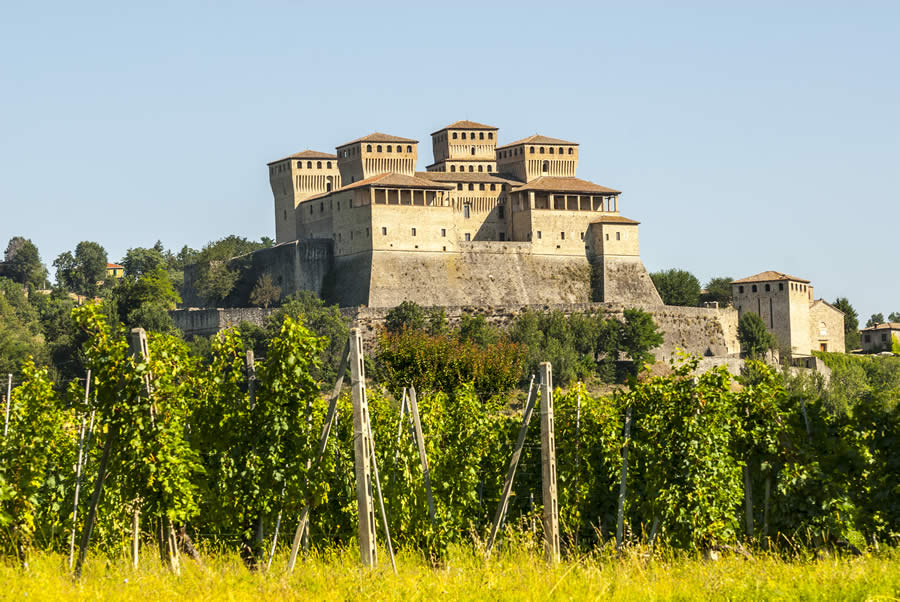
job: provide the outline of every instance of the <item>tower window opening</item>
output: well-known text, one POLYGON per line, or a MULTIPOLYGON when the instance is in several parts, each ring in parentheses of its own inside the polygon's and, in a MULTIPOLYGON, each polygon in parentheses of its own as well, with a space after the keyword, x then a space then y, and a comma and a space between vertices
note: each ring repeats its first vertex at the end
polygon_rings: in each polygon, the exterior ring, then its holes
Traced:
POLYGON ((317 168, 321 169, 322 167, 322 163, 323 162, 319 161, 317 163, 317 168))
POLYGON ((484 166, 480 165, 478 167, 478 172, 482 172, 483 171, 483 167, 484 166))
POLYGON ((456 172, 456 167, 455 165, 451 165, 450 170, 452 172, 456 172))
POLYGON ((766 283, 764 287, 766 292, 769 292, 771 289, 770 284, 766 283))
POLYGON ((474 185, 473 183, 469 183, 468 188, 470 191, 474 190, 474 185))
POLYGON ((484 132, 480 132, 479 135, 479 139, 483 140, 484 138, 484 132))
POLYGON ((482 183, 479 185, 479 189, 481 190, 485 190, 485 185, 486 184, 482 183))
POLYGON ((553 147, 549 147, 549 154, 554 154, 554 149, 553 147))
POLYGON ((329 169, 333 168, 332 167, 331 161, 328 161, 326 167, 329 169))
POLYGON ((377 145, 376 148, 376 152, 382 152, 382 148, 381 145, 377 145))
POLYGON ((470 218, 470 205, 466 203, 463 207, 464 218, 466 218, 466 219, 470 218))
POLYGON ((313 162, 309 161, 307 163, 307 168, 312 168, 312 163, 313 162))
POLYGON ((387 229, 386 227, 382 227, 381 230, 382 235, 385 236, 387 235, 387 229))
POLYGON ((574 154, 574 150, 573 148, 569 148, 568 150, 568 154, 570 155, 574 154))
POLYGON ((545 149, 544 147, 540 147, 540 151, 539 149, 540 154, 544 154, 545 153, 545 149))
POLYGON ((490 173, 492 172, 492 167, 493 166, 489 165, 487 167, 487 172, 490 173))
POLYGON ((469 172, 474 172, 474 167, 473 165, 469 165, 468 168, 469 172))
POLYGON ((473 145, 473 147, 471 147, 471 154, 473 157, 476 153, 476 149, 473 145))
POLYGON ((535 153, 535 147, 531 146, 533 147, 530 147, 530 153, 533 154, 535 153))
POLYGON ((465 140, 466 138, 466 134, 467 133, 463 132, 461 134, 461 139, 465 140))
POLYGON ((372 145, 370 144, 368 144, 366 149, 367 151, 368 152, 372 152, 372 145))
POLYGON ((488 134, 488 139, 493 139, 493 134, 494 133, 490 132, 488 134))
POLYGON ((454 140, 458 138, 457 134, 458 133, 454 132, 452 134, 452 139, 454 139, 454 140))
POLYGON ((413 146, 409 145, 407 147, 407 153, 412 153, 412 147, 413 146))
POLYGON ((752 285, 751 290, 753 292, 757 292, 758 290, 758 288, 756 284, 752 285))
POLYGON ((297 167, 298 169, 302 169, 302 161, 297 161, 297 167))
POLYGON ((386 148, 386 152, 392 152, 392 147, 391 145, 387 145, 386 148))

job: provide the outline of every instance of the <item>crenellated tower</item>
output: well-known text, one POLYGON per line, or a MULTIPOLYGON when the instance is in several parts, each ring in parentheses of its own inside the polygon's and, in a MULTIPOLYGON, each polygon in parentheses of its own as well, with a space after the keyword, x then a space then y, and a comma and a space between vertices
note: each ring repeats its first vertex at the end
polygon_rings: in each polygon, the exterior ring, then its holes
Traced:
POLYGON ((271 189, 274 195, 275 207, 276 242, 280 243, 297 239, 295 212, 297 205, 304 200, 316 195, 340 188, 342 184, 336 155, 312 150, 306 150, 268 164, 271 189))

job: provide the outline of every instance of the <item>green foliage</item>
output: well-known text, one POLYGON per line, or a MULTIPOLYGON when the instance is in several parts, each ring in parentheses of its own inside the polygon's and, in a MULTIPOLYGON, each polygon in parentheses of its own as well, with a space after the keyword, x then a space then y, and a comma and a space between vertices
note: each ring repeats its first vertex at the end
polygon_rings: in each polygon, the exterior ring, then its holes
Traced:
POLYGON ((892 335, 892 339, 891 348, 892 353, 896 355, 900 355, 900 342, 896 335, 892 335))
POLYGON ((650 276, 665 305, 689 306, 694 307, 699 304, 700 296, 700 282, 694 275, 687 271, 673 268, 668 270, 653 272, 650 276))
POLYGON ((0 374, 16 373, 20 365, 29 357, 34 357, 42 364, 46 363, 47 355, 38 314, 26 298, 24 286, 5 278, 0 277, 0 374))
POLYGON ((832 305, 844 313, 845 346, 848 351, 858 349, 860 346, 859 326, 858 313, 846 297, 838 297, 832 305))
POLYGON ((763 321, 757 314, 750 312, 746 312, 741 316, 738 326, 738 337, 742 351, 747 357, 754 358, 758 358, 776 347, 776 341, 774 336, 768 332, 763 321))
POLYGON ((624 310, 624 322, 621 327, 618 337, 622 350, 631 358, 632 366, 632 375, 636 377, 646 364, 653 363, 655 359, 650 350, 662 344, 664 335, 658 329, 650 314, 642 310, 633 308, 624 310))
POLYGON ((405 329, 414 330, 424 330, 426 325, 426 318, 424 310, 417 304, 411 301, 404 301, 389 311, 385 318, 385 327, 388 332, 392 333, 396 333, 405 329))
POLYGON ((47 271, 41 261, 38 250, 31 240, 20 236, 14 236, 8 243, 3 264, 3 275, 8 278, 27 287, 36 288, 43 288, 47 280, 47 271))
POLYGON ((78 294, 90 297, 96 297, 99 291, 99 283, 105 281, 106 277, 107 254, 104 248, 98 243, 90 241, 81 241, 76 247, 74 255, 69 250, 59 255, 53 264, 56 269, 56 275, 57 285, 61 286, 78 294))
POLYGON ((229 268, 227 262, 222 260, 215 260, 210 263, 201 265, 195 285, 198 292, 208 304, 221 304, 231 293, 239 277, 239 271, 229 268))
POLYGON ((150 270, 142 272, 137 276, 128 274, 118 282, 112 292, 112 297, 115 302, 119 321, 129 328, 139 327, 156 332, 171 332, 175 326, 168 312, 176 306, 181 300, 167 272, 162 265, 158 264, 150 270))
POLYGON ((275 283, 270 273, 266 272, 259 278, 250 295, 250 303, 256 306, 260 306, 267 308, 272 304, 277 302, 281 296, 281 289, 275 283))
POLYGON ((900 312, 891 312, 888 317, 888 322, 900 322, 900 312))
POLYGON ((701 294, 699 300, 701 303, 706 302, 717 302, 721 308, 732 305, 732 284, 733 279, 730 277, 714 277, 709 280, 705 287, 706 292, 701 294))
POLYGON ((879 312, 871 315, 866 324, 866 327, 876 326, 877 325, 885 322, 883 313, 879 312))

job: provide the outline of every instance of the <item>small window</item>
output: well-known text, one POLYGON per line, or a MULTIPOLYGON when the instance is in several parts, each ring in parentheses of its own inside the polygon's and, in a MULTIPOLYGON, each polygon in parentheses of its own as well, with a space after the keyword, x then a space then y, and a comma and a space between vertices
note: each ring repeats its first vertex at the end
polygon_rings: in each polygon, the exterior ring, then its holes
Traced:
POLYGON ((352 230, 350 232, 350 240, 353 240, 353 234, 354 234, 352 230))
POLYGON ((284 219, 287 220, 287 212, 288 211, 284 210, 284 219))
POLYGON ((313 214, 314 209, 311 203, 309 206, 309 213, 312 214, 313 214))
POLYGON ((370 143, 366 148, 367 152, 372 152, 372 146, 370 143))
POLYGON ((332 164, 331 161, 328 161, 326 166, 327 166, 328 169, 330 169, 332 168, 332 164))
POLYGON ((568 154, 571 155, 574 153, 573 147, 572 149, 571 146, 568 150, 568 154))
POLYGON ((503 205, 499 205, 498 208, 498 218, 500 219, 504 219, 505 215, 505 208, 503 205))
POLYGON ((882 333, 881 336, 881 340, 882 342, 886 342, 887 341, 887 337, 886 333, 882 333))
POLYGON ((409 145, 407 147, 407 153, 412 153, 412 147, 413 146, 409 145))
POLYGON ((616 240, 619 241, 621 239, 620 232, 616 232, 616 240))
POLYGON ((537 231, 537 238, 539 241, 542 237, 542 233, 541 231, 537 231))
POLYGON ((493 134, 494 133, 490 132, 488 134, 488 139, 493 139, 493 134))
POLYGON ((549 154, 554 154, 554 149, 553 147, 549 147, 549 154))
POLYGON ((480 183, 479 185, 479 189, 481 190, 485 190, 485 185, 484 183, 480 183))
POLYGON ((764 286, 765 291, 768 292, 771 290, 770 284, 766 283, 764 286))
POLYGON ((452 172, 456 172, 456 167, 455 165, 451 165, 450 170, 452 172))
POLYGON ((480 132, 479 135, 479 139, 483 140, 485 138, 484 133, 485 132, 480 132))
POLYGON ((321 169, 322 167, 322 163, 323 162, 319 161, 317 163, 317 168, 321 169))
POLYGON ((340 242, 342 238, 342 234, 340 233, 338 233, 337 236, 339 242, 340 242))
POLYGON ((871 341, 871 336, 868 334, 864 335, 864 337, 865 343, 870 343, 871 341))
POLYGON ((414 227, 412 228, 411 229, 411 234, 414 238, 416 235, 416 228, 414 227))
POLYGON ((563 147, 559 147, 559 153, 560 155, 564 154, 564 150, 563 147))
POLYGON ((565 240, 565 233, 564 231, 560 233, 560 236, 561 240, 565 240))
POLYGON ((583 242, 584 238, 584 232, 581 232, 580 234, 580 238, 583 242))
POLYGON ((385 236, 387 235, 387 229, 386 227, 382 227, 381 230, 382 235, 385 236))
POLYGON ((307 168, 312 168, 312 163, 311 161, 307 161, 307 168))
POLYGON ((463 183, 458 183, 457 185, 457 189, 459 190, 463 190, 463 183))
POLYGON ((494 183, 490 184, 490 190, 493 191, 496 189, 496 184, 492 184, 494 183))
POLYGON ((322 202, 320 202, 320 213, 324 212, 324 203, 322 202))
POLYGON ((458 137, 456 132, 453 132, 452 135, 452 139, 457 139, 457 137, 458 137))
POLYGON ((609 235, 607 232, 605 235, 605 240, 609 241, 609 235))
POLYGON ((478 172, 482 172, 483 171, 483 167, 484 166, 480 165, 478 167, 478 172))
POLYGON ((441 230, 441 237, 446 237, 446 230, 447 229, 443 228, 441 230))
POLYGON ((468 219, 469 217, 470 219, 470 212, 471 214, 470 206, 469 204, 465 204, 463 208, 464 218, 468 219))
POLYGON ((504 241, 506 240, 506 236, 505 232, 500 232, 499 235, 499 239, 500 241, 504 241))
POLYGON ((533 147, 530 147, 530 154, 534 154, 535 152, 535 147, 531 146, 533 147))
POLYGON ((466 242, 471 241, 471 234, 469 233, 465 233, 464 238, 466 242))
POLYGON ((784 290, 784 286, 783 283, 779 283, 779 290, 782 291, 784 290))
POLYGON ((471 147, 471 154, 473 157, 476 153, 476 149, 473 145, 473 147, 471 147))
POLYGON ((490 173, 492 172, 492 167, 493 166, 489 165, 487 167, 487 172, 490 173))
POLYGON ((390 153, 391 151, 392 153, 392 147, 391 145, 387 145, 386 148, 386 152, 390 153))
POLYGON ((744 293, 744 286, 742 285, 741 284, 738 288, 739 293, 742 294, 744 293))
POLYGON ((376 148, 376 152, 382 152, 382 148, 381 145, 377 145, 376 148))
POLYGON ((370 231, 368 227, 366 229, 366 236, 368 239, 370 235, 370 231))
POLYGON ((340 211, 340 201, 338 201, 336 205, 337 211, 340 211))
POLYGON ((297 161, 297 167, 298 169, 302 169, 302 161, 297 161))
POLYGON ((751 292, 757 292, 758 288, 757 289, 757 284, 756 286, 755 284, 751 286, 751 292))
POLYGON ((466 138, 466 134, 467 133, 463 132, 461 134, 461 139, 465 140, 466 138))
POLYGON ((473 183, 469 183, 468 188, 470 191, 474 190, 474 185, 473 183))

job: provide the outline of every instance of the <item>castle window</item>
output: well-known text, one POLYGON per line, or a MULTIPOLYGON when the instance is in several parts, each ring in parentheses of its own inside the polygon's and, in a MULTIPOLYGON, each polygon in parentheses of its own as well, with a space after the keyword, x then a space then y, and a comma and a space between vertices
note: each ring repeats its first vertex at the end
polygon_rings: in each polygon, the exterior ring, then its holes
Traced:
POLYGON ((537 238, 539 241, 542 237, 542 233, 541 231, 537 231, 536 234, 537 234, 537 238))
POLYGON ((544 154, 545 150, 544 147, 540 147, 540 154, 544 154))
POLYGON ((462 183, 458 183, 457 186, 457 190, 463 190, 463 185, 462 183))
POLYGON ((574 151, 573 148, 570 147, 568 150, 568 154, 571 155, 572 155, 574 151))
POLYGON ((452 139, 457 139, 457 134, 458 133, 454 132, 452 134, 452 139))
POLYGON ((309 213, 312 214, 314 210, 313 206, 310 203, 309 209, 309 213))
POLYGON ((756 286, 755 284, 751 286, 751 291, 753 292, 757 292, 757 284, 756 286))
POLYGON ((461 139, 466 139, 466 134, 467 133, 463 132, 461 134, 461 139))
POLYGON ((584 238, 584 232, 581 232, 580 234, 580 238, 583 242, 584 238))
POLYGON ((492 184, 494 183, 490 184, 490 190, 493 191, 496 189, 496 184, 492 184))
POLYGON ((351 230, 349 234, 350 234, 350 240, 353 240, 353 231, 351 230))
POLYGON ((288 211, 284 210, 284 219, 287 220, 287 212, 288 211))
POLYGON ((368 144, 366 149, 367 151, 368 152, 372 152, 372 145, 370 144, 368 144))
POLYGON ((490 165, 487 166, 487 171, 488 173, 492 172, 492 166, 490 165))
POLYGON ((494 133, 490 132, 488 134, 488 139, 493 139, 493 134, 494 133))
POLYGON ((783 283, 779 283, 779 290, 782 291, 784 290, 784 286, 783 283))
POLYGON ((391 145, 387 145, 386 148, 386 152, 392 152, 392 147, 391 145))
POLYGON ((476 136, 475 132, 471 132, 470 134, 470 138, 473 140, 477 139, 476 138, 476 136))
POLYGON ((317 168, 321 169, 322 167, 322 163, 323 162, 319 161, 317 163, 317 168))
POLYGON ((471 147, 471 154, 473 157, 476 153, 476 149, 473 145, 473 147, 471 147))
POLYGON ((764 285, 764 287, 766 292, 769 292, 771 288, 769 283, 768 285, 768 283, 764 285))
POLYGON ((320 202, 320 213, 323 212, 324 212, 324 203, 322 202, 320 202))
POLYGON ((387 229, 386 227, 382 227, 381 230, 382 235, 385 236, 387 235, 387 229))
POLYGON ((609 241, 609 235, 607 232, 605 235, 605 240, 609 241))
POLYGON ((473 165, 470 165, 468 166, 469 172, 474 172, 474 167, 473 165))
POLYGON ((744 287, 745 286, 741 285, 737 288, 739 289, 739 293, 742 294, 744 293, 744 287))
POLYGON ((506 236, 505 232, 500 232, 499 235, 499 239, 500 241, 504 241, 506 240, 506 236))
POLYGON ((559 149, 559 153, 561 156, 564 152, 564 151, 563 147, 560 147, 559 149))
POLYGON ((616 239, 618 242, 621 238, 621 234, 620 232, 616 232, 616 239))
POLYGON ((312 163, 311 161, 307 161, 307 168, 312 168, 312 163))
POLYGON ((464 218, 468 219, 469 217, 470 219, 470 206, 469 204, 465 204, 463 208, 464 218))
POLYGON ((483 140, 484 138, 484 132, 480 132, 479 135, 479 139, 483 140))
POLYGON ((887 340, 886 334, 884 333, 882 333, 881 336, 881 340, 882 342, 886 342, 887 340))
POLYGON ((478 167, 478 172, 482 172, 483 171, 483 167, 484 166, 480 165, 478 167))
POLYGON ((336 209, 337 207, 337 211, 340 211, 340 201, 338 201, 337 204, 336 209))
POLYGON ((870 343, 871 341, 871 336, 868 334, 864 335, 864 337, 865 343, 870 343))
POLYGON ((366 229, 366 237, 368 238, 370 234, 370 231, 368 227, 366 229))
POLYGON ((416 235, 416 228, 414 227, 412 228, 411 229, 411 234, 414 238, 416 235))
POLYGON ((340 242, 342 238, 342 234, 340 233, 337 234, 338 240, 340 242))
POLYGON ((382 148, 381 145, 377 145, 376 148, 376 152, 382 152, 382 148))
POLYGON ((498 208, 498 218, 500 219, 504 219, 505 215, 505 208, 503 205, 499 205, 498 208))
POLYGON ((452 172, 456 172, 456 167, 455 165, 451 165, 450 170, 452 172))
POLYGON ((555 148, 551 147, 549 149, 549 154, 554 154, 554 149, 555 148))
POLYGON ((470 191, 474 190, 474 185, 473 183, 469 183, 468 188, 470 191))
POLYGON ((478 185, 480 190, 485 190, 485 185, 486 184, 482 183, 478 185))
POLYGON ((302 169, 302 161, 297 161, 297 167, 298 169, 302 169))
POLYGON ((407 147, 407 153, 412 153, 412 147, 413 146, 409 145, 407 147))
POLYGON ((331 169, 332 167, 331 161, 328 161, 326 166, 327 166, 328 169, 331 169))
POLYGON ((533 154, 535 153, 535 147, 531 146, 533 147, 530 147, 530 153, 533 154))
POLYGON ((443 228, 441 230, 441 235, 442 237, 446 237, 446 230, 447 229, 443 228))
POLYGON ((560 233, 561 240, 565 240, 565 233, 564 231, 560 233))

